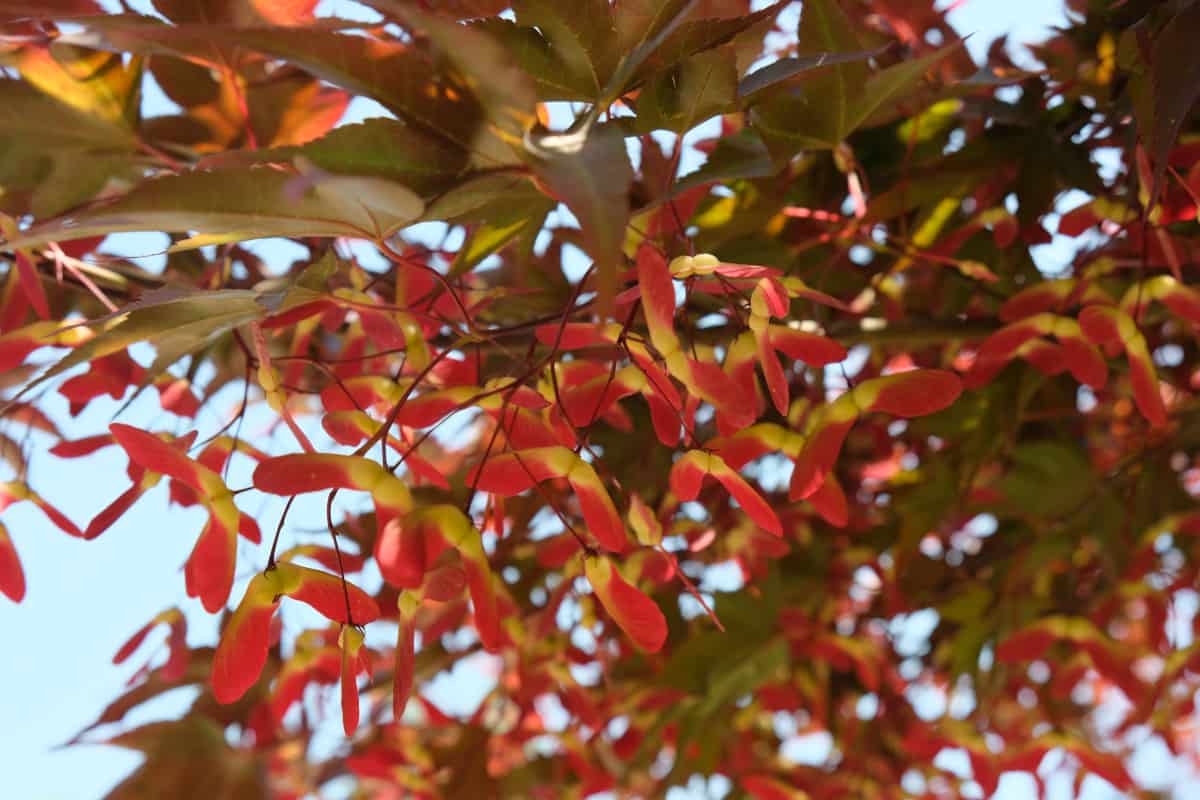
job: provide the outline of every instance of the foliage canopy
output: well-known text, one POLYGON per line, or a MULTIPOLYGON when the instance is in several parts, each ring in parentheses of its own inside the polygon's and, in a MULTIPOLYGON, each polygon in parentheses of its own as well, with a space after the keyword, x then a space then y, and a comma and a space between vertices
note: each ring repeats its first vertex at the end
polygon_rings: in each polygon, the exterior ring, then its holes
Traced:
MULTIPOLYGON (((1200 90, 1200 3, 1071 1, 1071 24, 1032 51, 1039 65, 1019 69, 998 45, 979 67, 931 0, 803 0, 368 1, 374 22, 314 17, 315 0, 154 0, 155 15, 105 13, 90 0, 0 3, 0 223, 5 271, 0 296, 0 364, 6 396, 0 446, 10 472, 0 504, 34 503, 67 535, 96 539, 161 483, 172 502, 207 514, 183 573, 188 602, 158 612, 115 655, 146 666, 83 738, 144 750, 147 761, 109 797, 300 798, 341 782, 362 798, 661 796, 693 775, 723 775, 735 797, 766 799, 990 795, 1005 770, 1035 771, 1051 751, 1057 768, 1137 792, 1124 762, 1147 734, 1192 757, 1200 653, 1176 604, 1196 584, 1200 437, 1197 262, 1200 143, 1188 116, 1200 90), (110 446, 128 455, 129 488, 84 525, 60 511, 53 459, 82 458, 110 446), (61 394, 74 415, 155 391, 165 414, 154 420, 119 419, 86 439, 63 439, 48 407, 61 394), (472 716, 450 716, 422 694, 431 680, 462 665, 486 666, 487 696, 472 716), (180 685, 201 690, 182 719, 122 727, 129 710, 180 685), (165 267, 146 270, 107 237, 132 230, 170 234, 165 267), (832 745, 816 764, 798 764, 782 746, 798 732, 826 732, 832 745), (188 640, 188 615, 221 614, 219 643, 188 640), (337 707, 346 736, 333 751, 312 745, 337 707), (373 100, 386 114, 338 127, 353 98, 373 100), (324 499, 324 520, 288 511, 310 492, 324 499), (965 750, 970 776, 947 771, 937 754, 965 750), (148 116, 141 96, 154 85, 170 108, 148 116)), ((26 532, 0 527, 0 592, 20 603, 27 581, 17 555, 26 532)))

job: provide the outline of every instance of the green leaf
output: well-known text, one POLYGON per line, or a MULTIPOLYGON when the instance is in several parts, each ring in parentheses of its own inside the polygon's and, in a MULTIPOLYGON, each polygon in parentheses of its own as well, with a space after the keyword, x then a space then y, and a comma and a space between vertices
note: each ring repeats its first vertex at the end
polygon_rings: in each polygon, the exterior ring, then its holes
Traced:
POLYGON ((222 335, 237 327, 317 298, 320 293, 304 286, 280 287, 268 285, 259 290, 230 289, 204 292, 167 288, 146 292, 138 301, 111 315, 84 324, 102 327, 96 335, 80 344, 21 390, 17 397, 22 396, 38 385, 72 368, 125 349, 136 343, 147 342, 157 349, 158 357, 144 385, 180 358, 206 347, 222 335))
POLYGON ((259 800, 266 797, 259 765, 251 754, 232 748, 227 742, 223 725, 206 716, 191 714, 177 720, 153 722, 114 737, 109 744, 140 751, 145 754, 145 761, 106 796, 106 800, 134 800, 147 797, 168 797, 190 800, 221 798, 225 800, 259 800))
POLYGON ((485 223, 473 230, 460 249, 447 275, 451 278, 458 277, 474 269, 483 259, 497 252, 524 232, 539 228, 545 216, 552 208, 552 203, 546 202, 540 215, 519 209, 506 220, 485 223))
POLYGON ((708 118, 731 110, 735 101, 737 76, 734 61, 727 52, 717 49, 695 55, 657 76, 643 89, 638 98, 636 130, 640 132, 661 129, 684 133, 708 118))
MULTIPOLYGON (((403 16, 410 26, 425 35, 455 69, 453 73, 456 80, 474 94, 481 106, 496 139, 517 149, 525 133, 535 122, 536 95, 532 80, 518 66, 512 57, 499 43, 480 28, 464 26, 411 10, 403 16)), ((496 159, 497 164, 511 163, 514 152, 506 152, 496 159)))
POLYGON ((1033 441, 1020 445, 1013 453, 1013 467, 1000 483, 999 489, 1006 499, 1006 507, 1018 510, 1022 514, 1047 517, 1057 517, 1077 509, 1086 501, 1096 482, 1091 467, 1077 448, 1054 441, 1033 441))
POLYGON ((408 124, 388 118, 373 118, 360 123, 337 128, 320 138, 301 146, 249 151, 236 158, 247 162, 290 162, 299 155, 321 169, 341 175, 371 176, 397 181, 422 194, 431 194, 449 187, 467 167, 467 153, 459 148, 408 124))
POLYGON ((140 177, 141 170, 131 160, 127 154, 102 154, 63 150, 54 155, 52 170, 34 189, 31 199, 30 210, 35 218, 49 218, 81 205, 94 198, 107 188, 133 185, 140 177))
POLYGON ((777 2, 753 13, 729 17, 688 20, 663 29, 657 38, 647 42, 649 49, 636 65, 631 76, 633 85, 642 83, 655 73, 669 68, 695 54, 716 48, 727 43, 740 34, 775 17, 788 2, 777 2))
POLYGON ((775 17, 788 2, 782 0, 754 13, 725 18, 690 20, 686 19, 697 3, 674 0, 658 3, 651 0, 639 0, 622 5, 622 13, 616 17, 617 33, 623 51, 628 53, 615 69, 598 104, 605 107, 618 97, 649 79, 655 73, 666 69, 694 54, 720 46, 752 27, 775 17))
POLYGON ((768 177, 775 174, 777 170, 763 141, 753 130, 746 129, 736 135, 721 138, 704 163, 696 170, 680 178, 674 186, 673 193, 677 194, 688 189, 708 183, 724 183, 744 179, 768 177))
POLYGON ((547 0, 517 0, 513 5, 518 23, 540 31, 549 46, 551 56, 557 60, 568 73, 572 84, 586 86, 591 100, 599 96, 614 68, 617 51, 614 47, 615 32, 609 0, 582 0, 568 4, 547 0))
MULTIPOLYGON (((431 11, 455 19, 465 19, 483 17, 498 14, 510 6, 508 0, 438 0, 438 2, 427 4, 431 11)), ((408 0, 361 0, 362 4, 374 8, 385 15, 400 18, 408 6, 408 0)))
MULTIPOLYGON (((277 236, 342 236, 380 240, 419 218, 425 207, 421 199, 406 186, 380 178, 341 176, 296 176, 265 167, 191 172, 148 180, 118 199, 31 227, 5 246, 10 249, 34 247, 50 241, 63 241, 116 232, 141 231, 194 232, 219 236, 219 241, 236 241, 277 236)), ((189 243, 199 247, 204 241, 189 243)))
MULTIPOLYGON (((862 89, 869 73, 867 65, 858 59, 836 65, 805 83, 803 92, 810 119, 808 127, 812 135, 831 144, 839 143, 851 127, 847 124, 853 99, 862 89)), ((824 54, 856 53, 864 49, 853 25, 841 7, 839 0, 810 0, 803 5, 798 32, 798 54, 803 57, 824 54)))
POLYGON ((932 66, 950 55, 962 46, 960 42, 955 42, 916 59, 906 60, 871 75, 861 90, 855 92, 854 99, 848 111, 845 128, 841 131, 841 140, 861 126, 874 114, 888 104, 904 96, 917 85, 932 66))
POLYGON ((377 40, 314 30, 239 31, 233 35, 236 42, 285 59, 338 86, 375 99, 402 118, 440 136, 471 153, 479 163, 490 165, 512 162, 511 152, 482 128, 483 109, 480 101, 458 76, 436 67, 429 56, 414 49, 377 40))
POLYGON ((1189 3, 1170 19, 1155 37, 1152 44, 1142 49, 1141 58, 1149 62, 1149 69, 1136 78, 1140 85, 1134 87, 1135 93, 1141 95, 1143 102, 1135 103, 1139 132, 1153 160, 1154 174, 1149 207, 1154 207, 1167 165, 1167 158, 1192 108, 1200 97, 1200 50, 1194 45, 1200 37, 1200 5, 1189 3))
POLYGON ((469 177, 429 202, 421 221, 451 221, 461 223, 488 223, 511 213, 514 208, 531 208, 548 200, 524 175, 510 173, 487 173, 469 177))
MULTIPOLYGON (((377 101, 405 121, 471 154, 474 162, 491 167, 515 161, 514 150, 486 126, 484 106, 459 73, 418 48, 376 38, 349 35, 324 27, 308 26, 304 28, 266 27, 246 28, 224 25, 164 25, 146 18, 123 16, 88 19, 88 32, 71 37, 119 51, 172 54, 217 66, 237 62, 240 47, 280 58, 336 86, 377 101)), ((475 47, 473 40, 463 43, 475 47)))
POLYGON ((543 138, 535 165, 539 177, 555 197, 566 204, 579 221, 588 249, 596 264, 601 298, 611 298, 615 290, 617 272, 624 267, 623 245, 630 214, 629 193, 634 177, 622 133, 616 126, 602 125, 578 133, 543 138))
POLYGON ((317 4, 316 0, 289 0, 285 2, 259 2, 255 0, 153 0, 154 8, 164 16, 176 23, 299 24, 311 20, 313 7, 317 4))
POLYGON ((140 171, 136 154, 136 140, 129 127, 66 104, 17 80, 0 80, 0 184, 3 188, 3 207, 16 215, 32 212, 37 216, 52 216, 93 198, 113 179, 132 182, 140 171))
POLYGON ((473 21, 470 25, 483 31, 502 44, 521 69, 529 75, 533 82, 539 101, 563 100, 590 102, 596 97, 587 74, 576 74, 567 68, 540 31, 533 28, 516 24, 508 20, 494 17, 473 21))
POLYGON ((2 79, 0 83, 0 129, 5 137, 20 136, 28 146, 47 151, 57 148, 79 148, 121 150, 132 150, 134 139, 129 129, 110 120, 86 112, 39 91, 22 81, 2 79))
POLYGON ((174 339, 193 338, 200 347, 212 336, 266 315, 266 310, 258 302, 256 293, 248 290, 224 290, 201 294, 183 294, 171 289, 151 292, 126 310, 104 320, 103 330, 77 347, 38 378, 39 383, 73 367, 122 350, 133 344, 143 341, 153 343, 168 337, 174 339))
POLYGON ((805 4, 800 20, 799 51, 802 59, 833 59, 832 65, 820 69, 798 86, 790 86, 790 91, 775 92, 752 108, 752 122, 764 135, 777 157, 786 158, 799 149, 835 147, 887 105, 903 97, 919 82, 930 67, 953 52, 961 43, 953 43, 915 60, 905 61, 871 74, 863 56, 868 54, 838 0, 812 0, 805 4))
POLYGON ((802 77, 811 77, 810 73, 841 64, 862 61, 884 52, 887 48, 877 48, 872 50, 838 53, 823 52, 799 57, 789 57, 781 58, 746 75, 738 84, 737 92, 744 105, 751 105, 769 91, 795 78, 802 77))
POLYGON ((140 97, 141 61, 135 58, 126 65, 120 55, 57 43, 48 49, 29 47, 19 50, 11 62, 26 81, 48 95, 82 113, 116 126, 128 129, 137 115, 140 97))

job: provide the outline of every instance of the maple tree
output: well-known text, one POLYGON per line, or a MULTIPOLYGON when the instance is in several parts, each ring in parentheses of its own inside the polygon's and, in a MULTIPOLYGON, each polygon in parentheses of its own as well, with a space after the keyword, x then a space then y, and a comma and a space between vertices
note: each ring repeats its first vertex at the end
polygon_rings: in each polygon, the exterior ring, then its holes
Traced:
MULTIPOLYGON (((0 504, 33 503, 66 535, 94 540, 164 481, 170 502, 208 514, 183 571, 187 602, 154 615, 113 657, 145 665, 91 728, 121 724, 130 709, 183 685, 200 691, 182 718, 122 729, 105 741, 145 751, 147 761, 109 797, 305 797, 347 777, 357 797, 657 797, 695 775, 723 775, 736 798, 990 796, 1004 771, 1037 771, 1051 752, 1058 770, 1138 793, 1125 761, 1148 734, 1195 759, 1200 650, 1174 609, 1197 581, 1200 473, 1196 427, 1200 149, 1188 115, 1200 91, 1200 3, 1071 1, 1071 24, 1031 50, 1040 66, 1018 68, 998 43, 977 66, 932 0, 454 1, 363 0, 376 22, 313 17, 315 0, 154 0, 155 15, 107 13, 89 0, 0 1, 0 226, 5 270, 0 298, 0 361, 6 393, 0 447, 11 471, 0 504), (50 459, 84 458, 111 446, 127 455, 129 488, 82 525, 69 515, 50 459), (120 419, 84 438, 61 437, 45 399, 60 394, 73 413, 155 391, 164 416, 120 419), (484 652, 495 678, 476 714, 460 719, 431 703, 423 687, 484 652), (105 242, 130 230, 170 234, 165 268, 149 271, 105 242), (817 764, 800 764, 780 751, 794 732, 826 732, 833 745, 817 764), (189 641, 188 615, 221 615, 218 642, 189 641), (325 498, 323 528, 288 516, 296 497, 325 498), (375 100, 389 114, 339 127, 352 98, 375 100), (305 255, 286 263, 245 242, 286 238, 305 255), (343 738, 334 752, 310 746, 339 711, 343 738), (936 621, 916 647, 901 633, 919 611, 936 621), (152 80, 172 105, 147 116, 140 96, 152 80), (313 610, 301 632, 278 623, 299 601, 313 610), (937 756, 949 748, 966 752, 970 774, 948 770, 937 756), (1036 248, 1054 241, 1060 264, 1035 264, 1036 248), (944 701, 933 713, 915 697, 925 689, 944 701)), ((19 558, 24 531, 0 527, 0 592, 19 604, 28 581, 19 558)))

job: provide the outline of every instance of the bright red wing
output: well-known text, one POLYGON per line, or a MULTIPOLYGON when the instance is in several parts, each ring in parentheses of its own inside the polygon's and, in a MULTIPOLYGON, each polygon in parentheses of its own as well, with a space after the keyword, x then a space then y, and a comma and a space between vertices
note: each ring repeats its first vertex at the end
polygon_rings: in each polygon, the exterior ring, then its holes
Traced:
POLYGON ((0 523, 0 592, 14 602, 19 603, 24 597, 26 588, 23 570, 12 541, 4 525, 0 523))
POLYGON ((374 599, 352 583, 342 581, 338 576, 289 563, 276 564, 276 569, 280 571, 287 589, 286 593, 289 597, 307 604, 332 621, 344 624, 365 625, 379 618, 380 610, 374 599), (352 618, 347 619, 347 604, 352 618))
POLYGON ((156 436, 140 429, 120 423, 114 423, 109 426, 115 439, 128 454, 131 460, 148 470, 166 475, 180 481, 201 494, 206 494, 206 489, 200 479, 200 467, 182 452, 156 436))
POLYGON ((784 353, 790 358, 801 361, 811 366, 818 367, 842 361, 847 357, 847 351, 840 343, 821 335, 798 330, 782 325, 772 325, 769 330, 770 343, 772 347, 784 353))
POLYGON ((201 533, 184 568, 187 591, 189 595, 200 599, 206 611, 213 614, 224 608, 232 588, 236 558, 236 531, 228 529, 214 513, 209 519, 201 533))
POLYGON ((262 574, 252 580, 242 601, 231 617, 222 634, 212 662, 212 688, 214 697, 221 703, 231 703, 242 697, 257 681, 265 664, 269 648, 270 624, 276 605, 272 582, 262 574))
POLYGON ((253 483, 260 491, 284 496, 336 488, 357 490, 365 488, 362 484, 362 474, 371 468, 364 469, 358 465, 367 464, 378 467, 365 459, 345 455, 300 453, 280 456, 263 461, 256 468, 253 475, 253 483))
POLYGON ((876 392, 873 402, 864 404, 867 410, 886 413, 902 417, 915 417, 927 415, 948 407, 957 399, 962 390, 962 383, 958 376, 948 371, 929 369, 919 369, 874 379, 865 382, 854 390, 856 397, 869 387, 876 392))
POLYGON ((818 491, 835 463, 845 438, 853 424, 853 420, 843 422, 825 424, 816 430, 796 460, 789 488, 789 498, 793 501, 807 498, 818 491))
POLYGON ((658 606, 650 598, 626 581, 612 563, 606 557, 588 557, 585 562, 585 569, 588 580, 601 604, 616 623, 639 648, 648 652, 656 652, 662 648, 668 633, 666 620, 658 606))

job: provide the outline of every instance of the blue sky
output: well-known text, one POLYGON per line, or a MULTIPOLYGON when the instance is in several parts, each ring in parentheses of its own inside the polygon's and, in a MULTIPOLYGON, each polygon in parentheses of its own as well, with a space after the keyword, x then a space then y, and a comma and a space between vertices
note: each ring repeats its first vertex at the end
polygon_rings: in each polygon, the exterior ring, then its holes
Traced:
MULTIPOLYGON (((119 694, 137 664, 114 667, 110 658, 122 641, 158 611, 177 604, 189 612, 189 639, 195 644, 212 643, 216 631, 213 619, 184 597, 181 569, 204 519, 200 510, 167 509, 165 490, 159 489, 141 500, 130 513, 102 537, 90 543, 64 536, 28 504, 14 506, 3 514, 23 561, 29 585, 26 600, 17 607, 0 597, 0 630, 5 631, 6 656, 0 663, 0 765, 4 796, 18 800, 88 800, 100 797, 140 761, 136 754, 101 746, 57 748, 94 719, 104 706, 119 694)), ((36 486, 81 526, 127 486, 124 456, 113 447, 72 462, 40 454, 31 463, 36 486)), ((996 35, 1009 31, 1016 42, 1039 40, 1048 26, 1062 21, 1061 5, 1043 0, 971 0, 954 11, 952 20, 961 32, 975 32, 968 46, 978 55, 996 35)), ((102 431, 119 404, 101 401, 80 420, 71 420, 59 395, 49 394, 43 405, 69 438, 102 431)), ((173 424, 151 393, 126 410, 121 419, 141 425, 173 424)), ((127 235, 111 238, 107 250, 131 256, 161 249, 162 237, 127 235)), ((464 680, 445 680, 435 687, 441 701, 470 707, 479 684, 464 680)), ((178 709, 188 696, 148 704, 130 716, 130 722, 147 721, 178 709)), ((1000 795, 1022 797, 1029 787, 1020 776, 1008 776, 1000 795)), ((356 12, 355 3, 325 1, 322 9, 347 17, 356 12)), ((221 424, 216 414, 206 411, 199 421, 202 435, 221 424)), ((252 547, 242 553, 243 564, 261 564, 263 555, 252 547)), ((359 118, 375 110, 371 104, 356 103, 353 116, 359 118)), ((1088 800, 1114 796, 1093 783, 1088 800)), ((678 796, 704 797, 704 788, 696 784, 678 796)), ((1162 757, 1145 765, 1148 772, 1165 770, 1162 757)), ((252 421, 245 429, 252 441, 262 433, 252 421)), ((222 414, 237 402, 231 395, 216 410, 222 414)), ((272 514, 260 518, 265 529, 271 528, 272 514)), ((251 502, 242 508, 252 513, 259 509, 251 502)), ((146 8, 144 0, 130 5, 146 8)))

